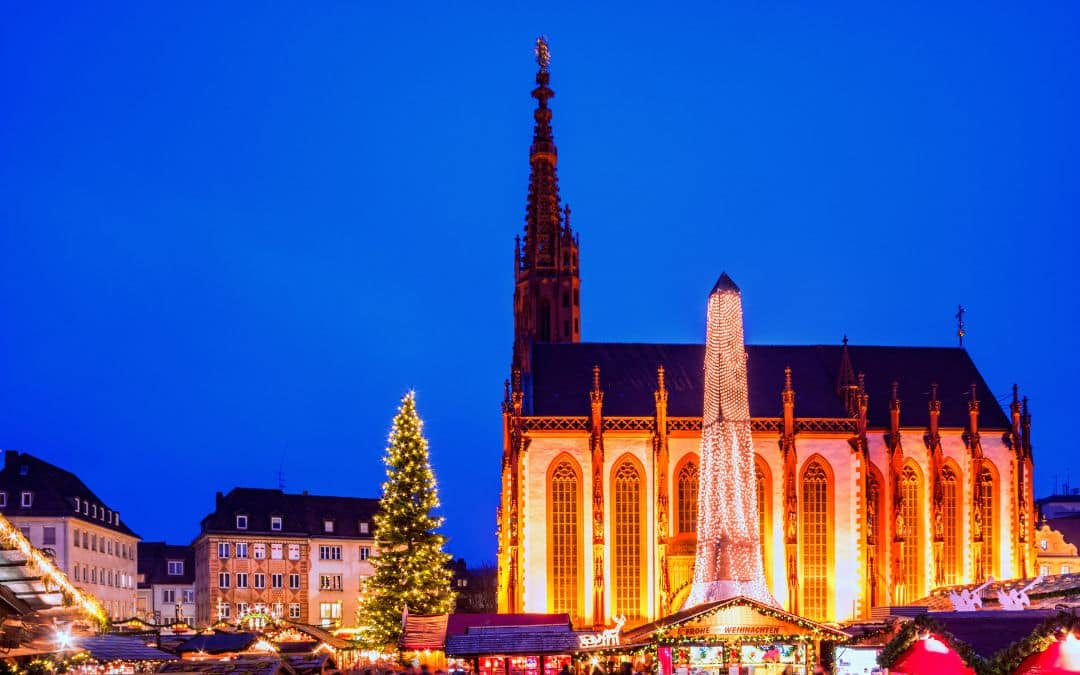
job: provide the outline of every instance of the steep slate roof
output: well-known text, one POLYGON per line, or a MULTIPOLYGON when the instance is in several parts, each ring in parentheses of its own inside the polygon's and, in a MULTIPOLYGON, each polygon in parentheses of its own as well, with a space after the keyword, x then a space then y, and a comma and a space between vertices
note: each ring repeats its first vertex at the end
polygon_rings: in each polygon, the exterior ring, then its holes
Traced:
MULTIPOLYGON (((675 417, 698 417, 702 416, 704 345, 697 344, 592 343, 537 343, 532 346, 532 374, 526 380, 526 414, 541 416, 588 416, 593 365, 600 366, 600 383, 604 392, 603 411, 606 416, 649 416, 655 413, 654 393, 657 382, 657 367, 663 364, 669 393, 668 414, 675 417)), ((865 373, 865 385, 869 396, 868 425, 879 429, 888 426, 892 381, 899 381, 902 427, 926 427, 930 385, 937 382, 942 408, 940 422, 942 427, 966 428, 971 384, 975 383, 980 404, 980 429, 1009 429, 1008 419, 966 351, 960 348, 919 347, 848 346, 855 373, 865 373)), ((751 416, 758 417, 781 417, 784 368, 791 366, 796 417, 821 418, 848 417, 836 388, 843 347, 832 345, 781 346, 773 345, 747 345, 751 416)))
POLYGON ((195 579, 194 566, 194 551, 192 547, 187 545, 173 545, 162 542, 139 542, 137 549, 138 574, 142 575, 137 587, 142 588, 149 588, 154 584, 193 584, 195 579), (168 560, 180 560, 184 563, 182 575, 168 575, 168 560))
POLYGON ((277 489, 245 488, 238 487, 226 494, 218 493, 215 510, 204 518, 201 524, 203 532, 230 533, 240 532, 319 537, 369 539, 374 538, 374 516, 378 508, 378 499, 323 496, 303 494, 289 494, 277 489), (235 515, 248 515, 248 528, 237 531, 235 515), (271 531, 271 516, 283 516, 282 531, 271 531), (335 520, 334 533, 326 533, 322 527, 325 517, 335 520), (368 523, 368 533, 361 534, 359 524, 368 523))
POLYGON ((7 492, 7 503, 0 511, 9 518, 22 516, 73 517, 131 536, 138 537, 124 522, 116 511, 119 525, 102 518, 95 518, 75 511, 75 499, 95 505, 103 516, 109 507, 75 475, 29 454, 9 450, 4 452, 4 465, 0 472, 0 490, 7 492), (26 508, 21 506, 20 492, 25 490, 33 492, 32 507, 26 508))

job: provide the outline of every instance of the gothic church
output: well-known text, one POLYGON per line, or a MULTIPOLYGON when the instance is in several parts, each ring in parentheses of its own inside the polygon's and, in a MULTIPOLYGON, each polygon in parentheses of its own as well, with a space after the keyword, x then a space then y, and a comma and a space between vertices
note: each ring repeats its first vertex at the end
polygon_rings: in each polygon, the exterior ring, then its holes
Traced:
MULTIPOLYGON (((963 348, 838 345, 747 345, 757 501, 766 579, 773 597, 790 611, 823 622, 868 617, 872 607, 913 603, 938 586, 1034 575, 1034 519, 1030 414, 1014 388, 1008 412, 1002 409, 963 348)), ((514 338, 512 367, 503 405, 502 495, 498 518, 498 599, 500 612, 567 612, 578 627, 606 625, 623 615, 631 627, 679 610, 693 580, 703 396, 701 344, 584 343, 580 341, 579 241, 559 200, 546 42, 539 41, 535 120, 525 231, 515 250, 514 338)), ((688 289, 691 301, 704 300, 707 289, 688 289)))

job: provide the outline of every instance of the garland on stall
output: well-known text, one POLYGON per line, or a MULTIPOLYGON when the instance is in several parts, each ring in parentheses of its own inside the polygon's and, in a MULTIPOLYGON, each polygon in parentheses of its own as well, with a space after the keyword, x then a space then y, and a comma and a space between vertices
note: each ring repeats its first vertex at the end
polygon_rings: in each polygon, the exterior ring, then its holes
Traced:
POLYGON ((957 639, 939 623, 927 614, 923 614, 904 624, 897 635, 884 646, 877 659, 879 665, 885 668, 892 668, 896 661, 912 646, 920 632, 928 631, 956 652, 967 665, 976 671, 976 675, 995 675, 996 671, 987 660, 980 656, 967 644, 957 639))
POLYGON ((1025 659, 1034 654, 1042 652, 1052 643, 1058 639, 1059 632, 1076 632, 1080 627, 1080 621, 1074 614, 1063 611, 1041 623, 1030 635, 997 652, 990 660, 994 672, 1001 673, 1013 673, 1025 659))

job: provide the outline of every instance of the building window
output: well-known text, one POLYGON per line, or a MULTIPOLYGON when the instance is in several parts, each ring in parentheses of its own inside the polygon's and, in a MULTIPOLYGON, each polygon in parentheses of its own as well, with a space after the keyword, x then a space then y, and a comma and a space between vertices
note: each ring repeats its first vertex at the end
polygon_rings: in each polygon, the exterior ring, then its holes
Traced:
POLYGON ((360 547, 359 552, 361 561, 365 561, 369 559, 370 555, 370 547, 360 547))
POLYGON ((339 601, 335 602, 324 602, 320 603, 320 621, 322 626, 327 627, 335 626, 340 623, 341 617, 342 603, 339 601))
POLYGON ((901 560, 902 577, 896 594, 902 604, 909 604, 922 595, 922 566, 924 559, 921 553, 920 531, 922 495, 922 488, 920 478, 915 468, 909 464, 903 468, 901 475, 901 487, 902 502, 901 511, 903 532, 896 532, 903 540, 903 550, 901 560))
POLYGON ((281 531, 283 524, 283 520, 281 516, 271 516, 271 531, 281 531))
POLYGON ((980 582, 995 576, 995 543, 996 522, 995 513, 995 490, 993 474, 989 469, 983 467, 979 474, 977 488, 978 492, 976 508, 978 509, 981 523, 982 544, 980 565, 981 571, 980 582))
POLYGON ((829 493, 828 476, 822 464, 815 460, 805 469, 802 480, 802 539, 801 556, 802 560, 803 604, 801 614, 814 620, 821 621, 829 619, 829 521, 829 493))
POLYGON ((272 543, 271 546, 271 559, 276 560, 281 560, 283 557, 283 545, 279 543, 272 543))
POLYGON ((365 521, 359 523, 359 530, 360 534, 369 534, 369 523, 365 521))
POLYGON ((289 544, 288 553, 289 560, 300 560, 300 544, 289 544))
POLYGON ((42 542, 43 546, 56 545, 56 528, 52 526, 43 526, 43 535, 42 542))
POLYGON ((106 546, 108 555, 112 555, 114 551, 113 544, 113 540, 107 540, 106 542, 106 546))
MULTIPOLYGON (((73 530, 73 546, 79 549, 80 545, 80 534, 77 528, 73 530)), ((1045 551, 1045 546, 1044 549, 1045 551)))
POLYGON ((219 573, 219 588, 226 589, 230 587, 230 577, 229 573, 223 573, 219 573))
POLYGON ((90 545, 91 550, 97 552, 98 550, 98 538, 96 534, 92 534, 90 542, 91 546, 90 545))
POLYGON ((29 491, 22 491, 21 496, 21 507, 28 508, 32 507, 33 499, 33 493, 29 491))
POLYGON ((82 506, 83 514, 84 515, 89 515, 89 509, 90 505, 89 502, 84 501, 82 506))
POLYGON ((222 559, 226 559, 230 557, 230 544, 227 542, 220 542, 217 544, 218 552, 218 557, 222 559))
POLYGON ((93 504, 91 510, 91 517, 93 518, 97 518, 97 510, 98 508, 96 504, 93 504))
POLYGON ((338 574, 325 574, 320 576, 320 591, 338 591, 342 590, 342 575, 338 574))
POLYGON ((283 574, 279 573, 275 573, 271 575, 271 587, 275 589, 279 589, 283 588, 283 574))
POLYGON ((236 573, 236 588, 241 589, 248 588, 248 573, 236 573))
POLYGON ((0 491, 0 508, 7 506, 7 491, 0 491))
POLYGON ((280 602, 276 602, 273 606, 272 616, 277 619, 283 618, 283 612, 284 604, 280 602))
POLYGON ((183 589, 182 594, 184 604, 185 603, 194 603, 195 598, 195 594, 194 589, 189 588, 187 589, 183 589))
POLYGON ((248 543, 244 542, 237 542, 235 545, 235 557, 238 559, 244 559, 248 558, 248 543))
POLYGON ((85 530, 82 533, 82 548, 88 548, 88 534, 85 530))
POLYGON ((80 568, 78 564, 75 564, 73 567, 74 581, 80 581, 80 568))
POLYGON ((334 520, 330 519, 323 519, 323 525, 324 533, 334 533, 334 520))
POLYGON ((289 603, 289 619, 301 619, 301 607, 300 603, 289 603))
POLYGON ((341 560, 342 554, 342 546, 321 545, 319 548, 319 556, 320 560, 341 560))
POLYGON ((257 560, 261 560, 266 558, 266 544, 262 543, 254 543, 253 546, 253 558, 257 560))
POLYGON ((1048 540, 1044 538, 1040 542, 1040 546, 1041 550, 1046 551, 1047 549, 1048 544, 1048 540))
POLYGON ((1050 572, 1050 568, 1049 565, 1044 564, 1039 566, 1039 576, 1049 576, 1050 572))
POLYGON ((563 461, 556 466, 550 477, 551 528, 550 533, 550 549, 552 576, 552 612, 567 613, 573 618, 581 615, 578 604, 579 592, 579 511, 580 507, 578 475, 570 463, 563 461))
POLYGON ((614 518, 613 557, 612 563, 613 575, 613 599, 612 610, 614 615, 622 615, 631 620, 642 616, 642 567, 644 562, 642 554, 644 548, 642 540, 643 526, 642 490, 640 473, 632 462, 626 461, 614 470, 613 483, 614 518))
POLYGON ((245 602, 237 602, 237 618, 240 619, 244 617, 248 613, 249 609, 249 603, 245 602))
POLYGON ((229 603, 219 602, 218 607, 218 615, 219 619, 226 619, 230 617, 231 611, 231 607, 229 603))
POLYGON ((289 574, 289 588, 292 590, 296 590, 300 589, 301 585, 301 575, 297 574, 289 574))
POLYGON ((943 570, 942 580, 945 586, 959 584, 962 579, 961 569, 962 561, 960 518, 960 484, 956 473, 951 467, 947 466, 942 469, 941 476, 942 495, 941 512, 942 521, 940 527, 943 543, 943 554, 942 558, 943 570))
POLYGON ((1065 575, 1065 574, 1069 574, 1071 573, 1071 569, 1070 565, 1066 564, 1062 564, 1060 568, 1060 574, 1065 575))
POLYGON ((182 576, 184 573, 184 562, 181 560, 167 560, 167 574, 170 576, 182 576))
POLYGON ((695 459, 690 459, 682 464, 677 477, 677 496, 676 529, 679 534, 696 534, 698 490, 698 467, 695 459))
POLYGON ((162 602, 168 604, 175 603, 176 596, 175 589, 162 589, 162 602))
POLYGON ((266 585, 266 578, 265 574, 261 573, 254 573, 253 578, 253 585, 255 589, 265 589, 266 585))
POLYGON ((248 527, 248 515, 237 515, 235 519, 236 523, 236 529, 241 530, 246 530, 248 527))

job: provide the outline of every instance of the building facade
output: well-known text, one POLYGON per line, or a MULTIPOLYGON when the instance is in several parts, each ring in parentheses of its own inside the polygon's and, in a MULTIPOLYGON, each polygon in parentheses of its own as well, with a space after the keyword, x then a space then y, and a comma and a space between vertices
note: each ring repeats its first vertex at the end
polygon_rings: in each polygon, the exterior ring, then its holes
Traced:
POLYGON ((217 621, 243 622, 248 616, 281 618, 329 627, 354 625, 362 580, 373 573, 369 559, 375 552, 373 520, 379 501, 372 499, 287 494, 279 490, 237 488, 225 495, 218 492, 215 511, 202 520, 201 532, 193 544, 195 560, 195 595, 197 623, 201 626, 217 621))
POLYGON ((194 549, 190 546, 167 544, 163 542, 139 542, 138 548, 137 617, 158 625, 175 622, 194 624, 196 618, 194 549))
POLYGON ((51 555, 58 566, 79 589, 96 597, 111 619, 125 619, 135 615, 136 603, 137 553, 138 536, 121 520, 119 512, 110 508, 75 475, 29 454, 9 450, 4 453, 4 466, 0 473, 0 512, 28 538, 33 545, 51 555))
MULTIPOLYGON (((747 346, 756 489, 766 579, 773 597, 788 611, 822 622, 868 617, 873 606, 909 604, 943 585, 1033 575, 1035 566, 1030 415, 1015 386, 1008 411, 1003 411, 964 348, 848 346, 846 337, 841 345, 747 346)), ((578 331, 541 330, 579 316, 578 241, 559 207, 546 58, 540 58, 525 237, 515 250, 515 334, 512 366, 503 404, 502 498, 499 511, 498 596, 500 612, 567 612, 577 625, 604 625, 623 615, 631 626, 681 609, 693 575, 703 396, 703 345, 581 343, 578 331), (552 297, 553 286, 573 292, 552 297)), ((704 307, 707 289, 689 290, 686 301, 704 307)))

